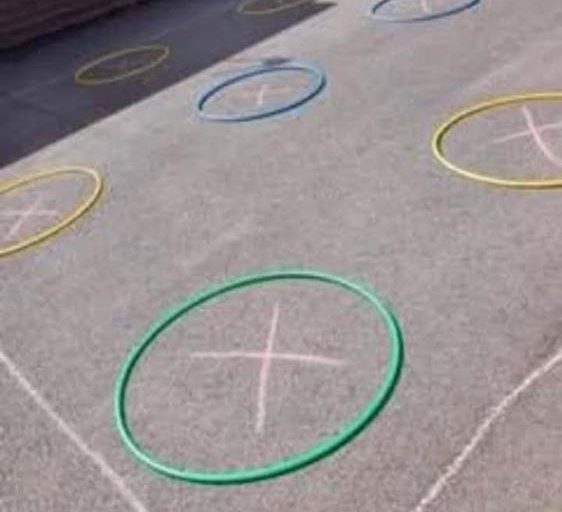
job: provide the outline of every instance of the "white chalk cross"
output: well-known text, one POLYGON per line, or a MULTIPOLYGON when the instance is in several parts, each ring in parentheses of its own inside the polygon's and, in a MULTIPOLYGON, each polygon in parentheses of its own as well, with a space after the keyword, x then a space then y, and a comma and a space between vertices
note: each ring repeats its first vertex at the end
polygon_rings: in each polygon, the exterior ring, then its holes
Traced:
POLYGON ((420 5, 423 12, 427 14, 431 14, 432 12, 432 10, 429 4, 429 1, 427 0, 420 0, 420 5))
POLYGON ((147 63, 147 57, 146 59, 147 52, 140 52, 137 54, 129 55, 118 57, 107 62, 103 67, 108 71, 117 74, 123 74, 136 69, 142 66, 147 63))
POLYGON ((29 208, 22 210, 12 210, 0 211, 0 217, 17 217, 17 220, 13 224, 9 230, 4 236, 4 241, 12 239, 17 235, 26 221, 33 217, 53 217, 57 215, 56 210, 49 210, 39 209, 42 199, 39 195, 29 208))
POLYGON ((129 71, 133 67, 128 59, 117 59, 117 62, 108 66, 109 70, 115 72, 116 74, 121 73, 125 73, 129 71))
POLYGON ((191 358, 208 359, 253 359, 261 362, 258 390, 256 413, 255 430, 257 434, 263 433, 266 417, 267 388, 273 360, 299 363, 304 364, 313 364, 329 366, 340 366, 346 363, 342 360, 308 354, 274 352, 274 346, 277 332, 279 317, 279 305, 277 302, 274 306, 268 336, 266 342, 266 347, 263 352, 241 351, 217 352, 195 352, 191 354, 191 358))
POLYGON ((502 144, 506 142, 530 137, 546 159, 552 163, 558 168, 562 168, 562 158, 558 156, 544 140, 543 133, 562 130, 562 122, 537 125, 531 110, 526 106, 522 106, 521 111, 528 129, 495 139, 490 143, 493 145, 502 144))
POLYGON ((288 93, 293 91, 292 88, 280 86, 274 87, 270 85, 266 84, 262 84, 258 90, 252 90, 243 92, 238 95, 238 97, 243 98, 252 97, 250 98, 255 98, 257 107, 262 107, 265 103, 266 97, 273 97, 288 93))

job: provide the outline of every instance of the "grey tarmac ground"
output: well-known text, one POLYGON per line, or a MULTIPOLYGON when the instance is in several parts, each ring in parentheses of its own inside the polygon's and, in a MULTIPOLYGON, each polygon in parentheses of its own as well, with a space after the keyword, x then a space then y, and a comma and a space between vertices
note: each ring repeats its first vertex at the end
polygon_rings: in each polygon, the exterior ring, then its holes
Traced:
MULTIPOLYGON (((561 190, 515 190, 493 187, 454 175, 433 158, 430 143, 434 128, 455 112, 497 95, 561 89, 562 5, 559 0, 487 0, 453 16, 420 23, 389 23, 369 17, 369 3, 346 0, 320 2, 269 16, 242 16, 234 0, 163 0, 148 3, 0 54, 0 182, 59 164, 97 168, 106 185, 101 200, 82 219, 44 244, 0 260, 0 512, 200 512, 268 511, 331 512, 562 512, 562 277, 561 190), (285 267, 310 268, 335 273, 376 289, 395 311, 404 330, 405 362, 401 382, 383 412, 358 438, 332 456, 297 473, 256 485, 205 488, 157 476, 129 456, 116 433, 112 415, 113 386, 125 355, 162 311, 197 291, 232 276, 285 267), (194 103, 198 91, 222 75, 271 58, 310 62, 324 70, 328 84, 318 97, 297 112, 255 122, 229 124, 200 121, 194 103), (72 75, 85 62, 113 51, 153 44, 169 46, 170 54, 161 65, 130 79, 94 88, 75 85, 72 75)), ((365 304, 345 292, 325 285, 290 282, 246 290, 212 303, 167 330, 133 377, 128 411, 138 439, 154 453, 176 464, 210 471, 262 464, 306 449, 356 415, 380 383, 390 354, 381 322, 365 304)), ((445 150, 458 162, 504 178, 562 177, 561 102, 515 104, 468 119, 452 131, 445 150)), ((42 183, 0 195, 0 245, 30 235, 72 209, 92 187, 86 178, 71 177, 42 183)), ((253 108, 302 87, 301 76, 281 83, 240 84, 215 105, 219 109, 253 108)), ((447 8, 447 0, 397 1, 393 14, 404 16, 447 8)))

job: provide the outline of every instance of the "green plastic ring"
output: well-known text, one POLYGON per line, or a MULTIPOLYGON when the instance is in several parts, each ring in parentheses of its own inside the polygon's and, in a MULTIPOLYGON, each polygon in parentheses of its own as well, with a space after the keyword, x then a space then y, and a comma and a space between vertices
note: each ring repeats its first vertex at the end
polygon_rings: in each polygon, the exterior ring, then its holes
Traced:
POLYGON ((384 302, 370 289, 334 275, 310 270, 277 270, 235 278, 195 294, 182 303, 165 312, 148 330, 129 354, 119 373, 114 392, 114 413, 118 432, 127 449, 141 462, 157 473, 173 479, 193 483, 213 485, 246 484, 281 476, 298 470, 321 460, 346 445, 360 433, 378 416, 389 400, 399 380, 403 364, 404 352, 402 332, 397 318, 384 302), (233 470, 208 472, 174 466, 159 460, 140 445, 135 438, 129 426, 126 412, 127 388, 134 370, 146 350, 156 341, 163 331, 184 315, 221 295, 248 287, 279 280, 304 280, 317 281, 338 286, 366 300, 383 320, 389 337, 391 353, 382 384, 375 392, 365 407, 348 423, 343 425, 337 433, 323 439, 306 451, 263 466, 233 470))

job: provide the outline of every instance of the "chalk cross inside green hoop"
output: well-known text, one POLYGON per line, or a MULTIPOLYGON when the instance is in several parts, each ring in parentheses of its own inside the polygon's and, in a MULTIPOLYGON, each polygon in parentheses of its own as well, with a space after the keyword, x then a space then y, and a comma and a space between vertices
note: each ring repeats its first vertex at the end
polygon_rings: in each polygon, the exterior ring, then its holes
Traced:
POLYGON ((369 288, 331 274, 309 270, 278 270, 238 277, 195 294, 180 304, 164 313, 143 336, 127 357, 119 373, 114 392, 114 411, 117 430, 126 448, 142 463, 154 471, 169 478, 192 483, 213 485, 246 484, 277 477, 296 471, 321 460, 349 443, 375 419, 388 402, 399 380, 404 358, 403 338, 399 322, 388 306, 369 288), (128 422, 127 411, 127 389, 135 368, 148 348, 155 343, 164 331, 183 316, 220 296, 246 288, 276 281, 287 281, 291 280, 313 281, 334 285, 355 295, 367 302, 384 323, 390 346, 390 355, 381 385, 375 391, 368 402, 352 420, 340 428, 336 433, 321 440, 307 451, 261 466, 224 471, 203 471, 186 467, 179 467, 160 460, 146 449, 136 440, 128 422))

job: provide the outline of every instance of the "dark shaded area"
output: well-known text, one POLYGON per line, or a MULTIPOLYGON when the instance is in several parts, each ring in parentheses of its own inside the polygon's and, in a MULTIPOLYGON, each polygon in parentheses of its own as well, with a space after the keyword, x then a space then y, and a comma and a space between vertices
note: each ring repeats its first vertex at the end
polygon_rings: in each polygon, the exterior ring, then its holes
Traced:
POLYGON ((246 16, 237 12, 237 0, 162 0, 139 4, 79 27, 75 27, 37 40, 18 48, 0 53, 0 115, 3 119, 0 137, 0 165, 5 165, 96 121, 178 82, 271 36, 330 7, 330 3, 310 3, 277 14, 264 16, 246 16), (78 86, 74 81, 74 73, 87 62, 114 51, 151 44, 167 45, 171 51, 167 60, 148 72, 119 82, 93 87, 78 86))
POLYGON ((47 34, 89 20, 94 19, 117 8, 133 4, 140 0, 40 0, 3 0, 0 4, 0 48, 10 48, 41 35, 47 34))

